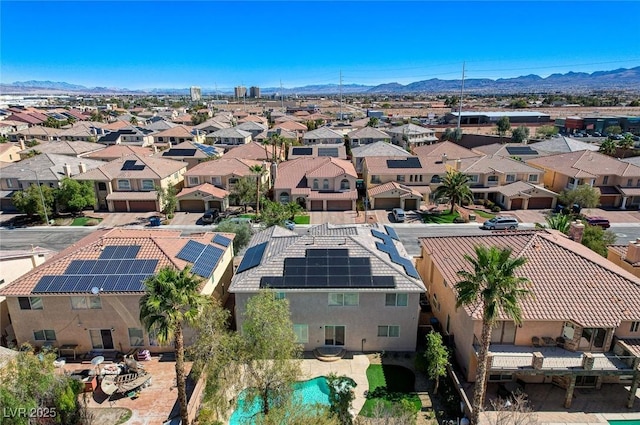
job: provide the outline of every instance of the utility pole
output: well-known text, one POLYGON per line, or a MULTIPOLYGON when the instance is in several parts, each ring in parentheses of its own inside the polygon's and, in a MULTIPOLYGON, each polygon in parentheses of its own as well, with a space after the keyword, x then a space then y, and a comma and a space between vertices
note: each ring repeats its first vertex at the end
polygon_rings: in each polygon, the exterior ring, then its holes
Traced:
POLYGON ((280 83, 281 105, 282 113, 285 113, 284 104, 284 100, 283 89, 282 82, 280 79, 280 83))
POLYGON ((342 72, 340 69, 339 91, 340 97, 340 121, 344 120, 343 119, 342 108, 342 72))
POLYGON ((463 101, 464 80, 465 76, 465 62, 463 62, 462 77, 461 91, 460 98, 458 115, 457 126, 458 134, 460 134, 461 124, 462 103, 463 101))

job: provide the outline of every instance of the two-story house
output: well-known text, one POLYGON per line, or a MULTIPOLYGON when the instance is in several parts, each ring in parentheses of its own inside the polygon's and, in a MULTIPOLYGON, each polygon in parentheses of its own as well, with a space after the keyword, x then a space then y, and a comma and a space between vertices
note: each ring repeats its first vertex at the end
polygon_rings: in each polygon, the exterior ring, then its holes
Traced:
POLYGON ((304 145, 325 144, 337 144, 344 143, 344 138, 342 134, 328 127, 320 127, 315 130, 309 131, 304 134, 302 138, 302 142, 304 145))
POLYGON ((18 344, 29 343, 37 347, 48 346, 57 348, 61 355, 79 357, 84 353, 99 353, 106 355, 138 349, 147 349, 154 352, 172 350, 172 348, 159 346, 156 335, 146 331, 140 321, 140 298, 146 293, 144 280, 166 266, 182 269, 189 265, 194 275, 202 280, 199 293, 225 301, 233 271, 233 234, 209 232, 182 238, 181 231, 121 229, 101 229, 87 236, 18 279, 0 291, 0 295, 6 296, 13 329, 18 344))
POLYGON ((259 134, 263 132, 268 129, 267 125, 260 122, 248 121, 239 124, 236 128, 240 130, 248 132, 252 135, 252 139, 256 137, 259 134))
POLYGON ((274 190, 275 200, 282 203, 297 202, 304 208, 311 211, 340 211, 355 210, 357 197, 356 181, 357 175, 352 163, 348 161, 331 157, 304 158, 304 157, 280 163, 275 173, 274 190))
POLYGON ((558 154, 529 160, 527 163, 544 171, 544 183, 546 187, 556 192, 560 192, 565 189, 572 189, 585 184, 599 189, 601 194, 600 203, 602 207, 616 207, 622 209, 632 206, 640 206, 640 167, 628 163, 597 152, 589 151, 580 151, 576 152, 558 154))
POLYGON ((275 161, 279 162, 284 160, 286 151, 281 145, 263 144, 256 142, 249 143, 233 147, 228 150, 224 154, 224 158, 228 159, 232 158, 253 160, 258 161, 275 161))
POLYGON ((166 189, 171 186, 180 189, 186 172, 187 164, 183 162, 133 154, 104 164, 88 172, 75 176, 75 180, 93 181, 95 185, 96 202, 95 209, 116 212, 140 212, 161 211, 163 203, 157 188, 166 189))
POLYGON ((393 143, 402 147, 408 150, 412 150, 415 147, 428 144, 436 143, 438 141, 434 130, 423 127, 411 123, 383 130, 390 136, 393 143))
POLYGON ((249 132, 234 127, 232 128, 227 128, 215 131, 206 135, 206 142, 210 144, 228 146, 237 146, 246 144, 252 142, 252 134, 249 132))
POLYGON ((478 362, 477 353, 482 330, 482 308, 477 304, 456 308, 458 270, 474 271, 464 255, 475 257, 474 246, 511 248, 514 256, 526 258, 527 262, 516 272, 517 276, 528 278, 530 295, 519 301, 523 323, 517 325, 501 312, 491 334, 488 380, 494 382, 525 381, 527 385, 552 383, 566 389, 564 400, 557 400, 558 406, 570 407, 576 388, 598 389, 605 383, 631 386, 627 406, 632 407, 640 380, 640 280, 579 243, 585 226, 574 222, 571 232, 574 241, 555 230, 508 232, 473 236, 434 237, 420 238, 422 256, 417 261, 416 267, 426 286, 433 313, 441 330, 455 347, 453 353, 467 381, 474 381, 478 362))
POLYGON ((209 208, 227 209, 229 205, 239 205, 238 200, 229 195, 240 178, 247 177, 256 179, 257 175, 250 168, 256 166, 263 166, 266 171, 261 177, 261 188, 269 188, 271 182, 269 170, 264 161, 235 158, 229 158, 225 156, 217 159, 201 163, 188 170, 185 175, 185 187, 177 196, 179 203, 179 211, 201 212, 209 208))
POLYGON ((171 146, 167 149, 155 153, 154 156, 184 162, 188 164, 187 168, 189 169, 202 162, 221 156, 222 149, 217 148, 213 146, 192 142, 183 142, 171 146))
POLYGON ((352 148, 352 161, 359 176, 362 176, 364 160, 368 157, 407 157, 412 156, 410 153, 396 145, 385 142, 376 142, 370 144, 362 145, 352 148))
POLYGON ((352 147, 358 147, 356 146, 366 145, 378 142, 384 142, 391 143, 391 137, 386 133, 376 128, 370 127, 366 127, 362 128, 351 131, 347 134, 348 139, 352 147))
POLYGON ((153 134, 154 143, 162 145, 163 144, 170 144, 172 145, 185 142, 205 143, 204 132, 196 129, 192 130, 188 127, 179 124, 178 126, 167 129, 153 134))
POLYGON ((249 299, 263 289, 268 288, 276 292, 276 297, 288 300, 297 341, 308 351, 326 347, 355 351, 413 351, 416 347, 419 311, 419 299, 425 288, 404 248, 392 229, 354 226, 331 226, 327 224, 311 228, 307 234, 299 235, 276 225, 254 235, 231 283, 230 290, 235 296, 236 303, 235 316, 238 327, 242 326, 244 312, 249 299))

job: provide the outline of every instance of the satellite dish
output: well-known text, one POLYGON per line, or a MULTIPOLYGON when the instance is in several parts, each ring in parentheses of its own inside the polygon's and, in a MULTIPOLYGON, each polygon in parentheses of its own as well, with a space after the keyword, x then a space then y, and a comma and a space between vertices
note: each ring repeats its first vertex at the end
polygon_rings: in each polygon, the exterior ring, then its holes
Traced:
POLYGON ((98 287, 93 287, 91 288, 91 292, 94 296, 95 295, 99 294, 100 290, 98 287))

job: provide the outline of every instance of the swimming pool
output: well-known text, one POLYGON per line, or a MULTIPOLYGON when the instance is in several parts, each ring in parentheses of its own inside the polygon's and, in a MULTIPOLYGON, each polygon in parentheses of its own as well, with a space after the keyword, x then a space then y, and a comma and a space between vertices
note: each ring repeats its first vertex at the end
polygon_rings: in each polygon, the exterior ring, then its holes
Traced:
POLYGON ((610 420, 607 422, 611 425, 640 425, 640 420, 610 420))
MULTIPOLYGON (((322 404, 323 405, 330 406, 329 395, 329 386, 325 377, 319 377, 306 381, 296 382, 293 386, 293 395, 294 399, 306 405, 322 404)), ((231 416, 229 423, 231 425, 248 425, 254 423, 251 419, 254 415, 260 411, 262 402, 256 398, 253 403, 249 404, 245 403, 244 391, 239 394, 237 407, 231 416)))

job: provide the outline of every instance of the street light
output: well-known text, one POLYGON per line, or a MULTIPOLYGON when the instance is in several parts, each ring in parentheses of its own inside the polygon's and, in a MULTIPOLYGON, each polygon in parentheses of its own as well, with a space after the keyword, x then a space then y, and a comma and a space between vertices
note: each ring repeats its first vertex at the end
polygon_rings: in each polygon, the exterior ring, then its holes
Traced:
POLYGON ((36 179, 42 204, 43 211, 45 216, 46 225, 49 225, 49 221, 48 216, 46 209, 46 206, 43 194, 38 175, 37 170, 29 170, 21 169, 21 172, 28 171, 32 171, 35 175, 36 179))

